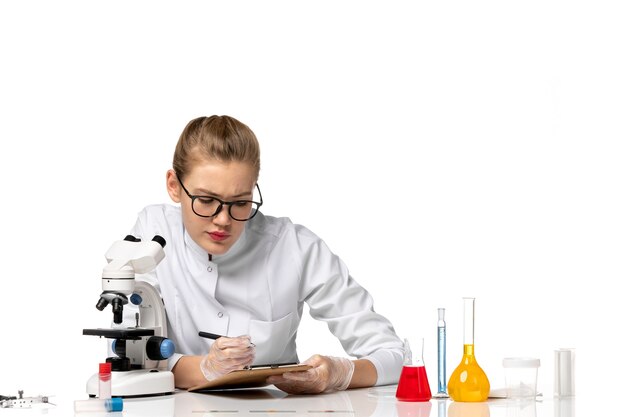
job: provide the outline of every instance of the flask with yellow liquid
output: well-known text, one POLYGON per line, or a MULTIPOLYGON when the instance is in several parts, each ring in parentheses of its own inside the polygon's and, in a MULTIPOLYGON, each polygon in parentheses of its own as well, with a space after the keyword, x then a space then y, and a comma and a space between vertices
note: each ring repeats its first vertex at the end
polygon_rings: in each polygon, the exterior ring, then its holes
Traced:
POLYGON ((448 394, 454 401, 465 402, 479 402, 486 401, 488 397, 490 389, 490 384, 486 374, 478 364, 475 357, 474 348, 474 306, 475 298, 467 298, 464 299, 464 347, 463 356, 461 362, 453 372, 448 383, 448 394))

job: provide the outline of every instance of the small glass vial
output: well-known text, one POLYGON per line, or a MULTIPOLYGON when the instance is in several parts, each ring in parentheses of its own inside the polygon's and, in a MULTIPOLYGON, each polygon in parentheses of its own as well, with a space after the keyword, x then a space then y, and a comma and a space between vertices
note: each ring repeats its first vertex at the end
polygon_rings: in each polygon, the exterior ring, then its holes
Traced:
POLYGON ((74 403, 74 409, 75 413, 88 412, 114 412, 123 411, 123 399, 119 397, 114 397, 116 398, 102 399, 76 400, 74 403))
POLYGON ((106 400, 112 398, 111 377, 111 363, 99 363, 99 393, 98 398, 102 400, 106 400))

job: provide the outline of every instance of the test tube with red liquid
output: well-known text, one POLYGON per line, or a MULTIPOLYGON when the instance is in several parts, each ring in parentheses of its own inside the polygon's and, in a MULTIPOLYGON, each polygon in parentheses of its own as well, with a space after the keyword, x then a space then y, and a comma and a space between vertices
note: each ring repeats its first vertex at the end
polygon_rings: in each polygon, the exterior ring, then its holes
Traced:
POLYGON ((404 363, 400 377, 396 393, 396 398, 401 401, 409 401, 414 402, 425 401, 429 401, 432 396, 423 359, 423 338, 422 341, 422 352, 419 358, 416 359, 416 365, 412 364, 411 352, 408 340, 404 339, 404 363))

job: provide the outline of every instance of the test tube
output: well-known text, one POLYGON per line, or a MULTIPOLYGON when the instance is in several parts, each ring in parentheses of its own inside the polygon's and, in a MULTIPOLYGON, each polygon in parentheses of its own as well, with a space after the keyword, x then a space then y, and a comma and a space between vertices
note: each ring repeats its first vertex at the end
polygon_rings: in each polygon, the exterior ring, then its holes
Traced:
POLYGON ((437 323, 438 335, 437 339, 438 343, 437 347, 438 357, 438 391, 434 398, 448 398, 446 387, 446 331, 445 312, 445 308, 438 308, 438 321, 437 323))
POLYGON ((75 413, 86 412, 117 412, 123 410, 123 399, 119 397, 114 397, 116 398, 102 399, 76 400, 74 403, 74 407, 75 413))
POLYGON ((106 400, 111 398, 112 394, 111 381, 111 363, 99 363, 99 393, 98 398, 102 400, 106 400))

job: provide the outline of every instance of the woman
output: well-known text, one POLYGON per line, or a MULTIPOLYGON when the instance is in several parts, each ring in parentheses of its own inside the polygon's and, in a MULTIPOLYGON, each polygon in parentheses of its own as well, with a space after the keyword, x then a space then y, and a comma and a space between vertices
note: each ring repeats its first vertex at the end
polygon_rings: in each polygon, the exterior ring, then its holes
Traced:
POLYGON ((345 358, 315 355, 304 362, 312 366, 310 370, 270 377, 268 381, 287 393, 317 393, 397 382, 402 365, 402 343, 388 320, 374 312, 371 296, 352 279, 342 261, 329 250, 322 240, 306 228, 291 223, 289 219, 266 216, 259 211, 263 201, 257 181, 260 169, 260 150, 255 134, 245 125, 228 115, 194 118, 183 130, 175 150, 172 169, 166 173, 167 190, 172 200, 181 205, 151 205, 142 211, 132 232, 135 236, 149 238, 157 233, 167 240, 165 259, 148 279, 160 290, 167 312, 169 338, 174 341, 178 352, 168 361, 178 388, 188 388, 252 364, 297 362, 296 335, 305 302, 314 318, 327 322, 330 330, 340 341, 347 353, 359 359, 353 361, 345 358), (223 335, 215 341, 198 337, 198 330, 223 335))

